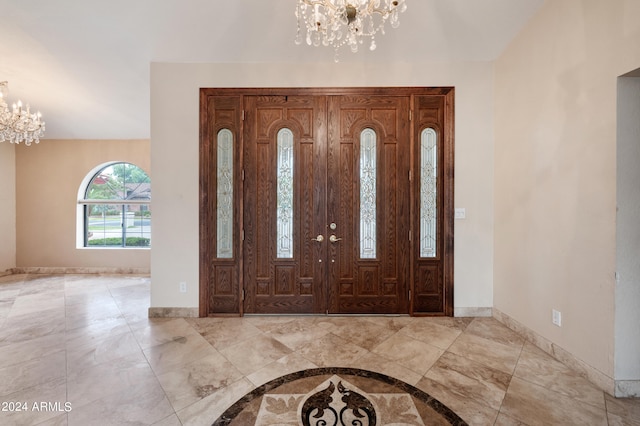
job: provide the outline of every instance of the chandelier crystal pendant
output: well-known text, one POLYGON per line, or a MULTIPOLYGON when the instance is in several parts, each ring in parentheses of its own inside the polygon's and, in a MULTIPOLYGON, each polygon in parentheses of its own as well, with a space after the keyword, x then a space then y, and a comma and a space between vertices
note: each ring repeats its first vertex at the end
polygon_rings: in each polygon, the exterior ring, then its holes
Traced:
POLYGON ((45 124, 42 120, 40 112, 31 113, 28 103, 24 109, 20 100, 13 104, 10 110, 5 100, 8 93, 8 82, 4 81, 0 83, 0 142, 7 141, 18 144, 24 141, 25 145, 29 146, 32 142, 39 143, 40 137, 44 136, 45 124))
POLYGON ((298 45, 302 43, 301 27, 306 29, 306 44, 317 46, 332 46, 335 51, 335 61, 338 62, 338 50, 347 44, 354 53, 358 51, 358 45, 363 43, 365 38, 370 38, 369 50, 376 50, 375 35, 379 32, 384 34, 384 27, 388 20, 393 28, 399 27, 399 14, 405 11, 407 7, 404 0, 297 0, 297 6, 295 14, 297 18, 297 35, 295 41, 298 45))

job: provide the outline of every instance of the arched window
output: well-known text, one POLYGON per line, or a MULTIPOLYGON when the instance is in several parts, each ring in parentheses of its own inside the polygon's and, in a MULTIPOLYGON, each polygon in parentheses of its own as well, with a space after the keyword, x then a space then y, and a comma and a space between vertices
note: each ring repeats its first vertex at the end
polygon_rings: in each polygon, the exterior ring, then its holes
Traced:
POLYGON ((150 247, 151 239, 151 213, 150 209, 151 193, 151 182, 149 176, 140 168, 132 164, 123 162, 110 162, 102 165, 91 171, 85 178, 79 190, 78 213, 78 228, 79 234, 77 239, 78 247, 118 247, 122 248, 137 247, 150 247))

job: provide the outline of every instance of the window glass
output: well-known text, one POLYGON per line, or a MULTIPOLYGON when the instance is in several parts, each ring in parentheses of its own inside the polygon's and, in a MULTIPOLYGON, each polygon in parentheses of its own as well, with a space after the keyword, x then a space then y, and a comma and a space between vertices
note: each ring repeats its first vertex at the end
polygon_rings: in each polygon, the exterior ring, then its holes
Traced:
POLYGON ((151 199, 151 183, 147 174, 141 168, 129 163, 111 163, 97 172, 86 187, 85 198, 79 201, 84 210, 84 229, 85 233, 84 242, 84 247, 149 247, 151 242, 151 212, 149 207, 151 199))

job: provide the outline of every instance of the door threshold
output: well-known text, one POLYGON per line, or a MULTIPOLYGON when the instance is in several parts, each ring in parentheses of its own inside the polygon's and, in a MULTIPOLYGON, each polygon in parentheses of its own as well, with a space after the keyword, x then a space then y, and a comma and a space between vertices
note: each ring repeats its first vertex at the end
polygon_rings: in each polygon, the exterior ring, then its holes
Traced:
POLYGON ((410 317, 410 314, 355 314, 333 313, 324 314, 322 313, 313 313, 309 314, 301 313, 285 313, 281 314, 259 313, 249 313, 244 315, 244 317, 410 317))

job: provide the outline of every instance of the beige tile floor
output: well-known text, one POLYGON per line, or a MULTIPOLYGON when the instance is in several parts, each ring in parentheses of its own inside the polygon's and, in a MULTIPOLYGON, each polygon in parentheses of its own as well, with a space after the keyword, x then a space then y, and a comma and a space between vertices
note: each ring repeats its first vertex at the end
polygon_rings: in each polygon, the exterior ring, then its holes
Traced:
POLYGON ((126 424, 207 425, 246 392, 276 377, 302 369, 328 366, 361 368, 393 376, 426 391, 458 413, 469 425, 640 425, 640 400, 615 400, 491 318, 330 317, 255 317, 199 319, 147 319, 150 279, 138 276, 64 275, 12 275, 0 278, 0 425, 121 425, 126 424))

